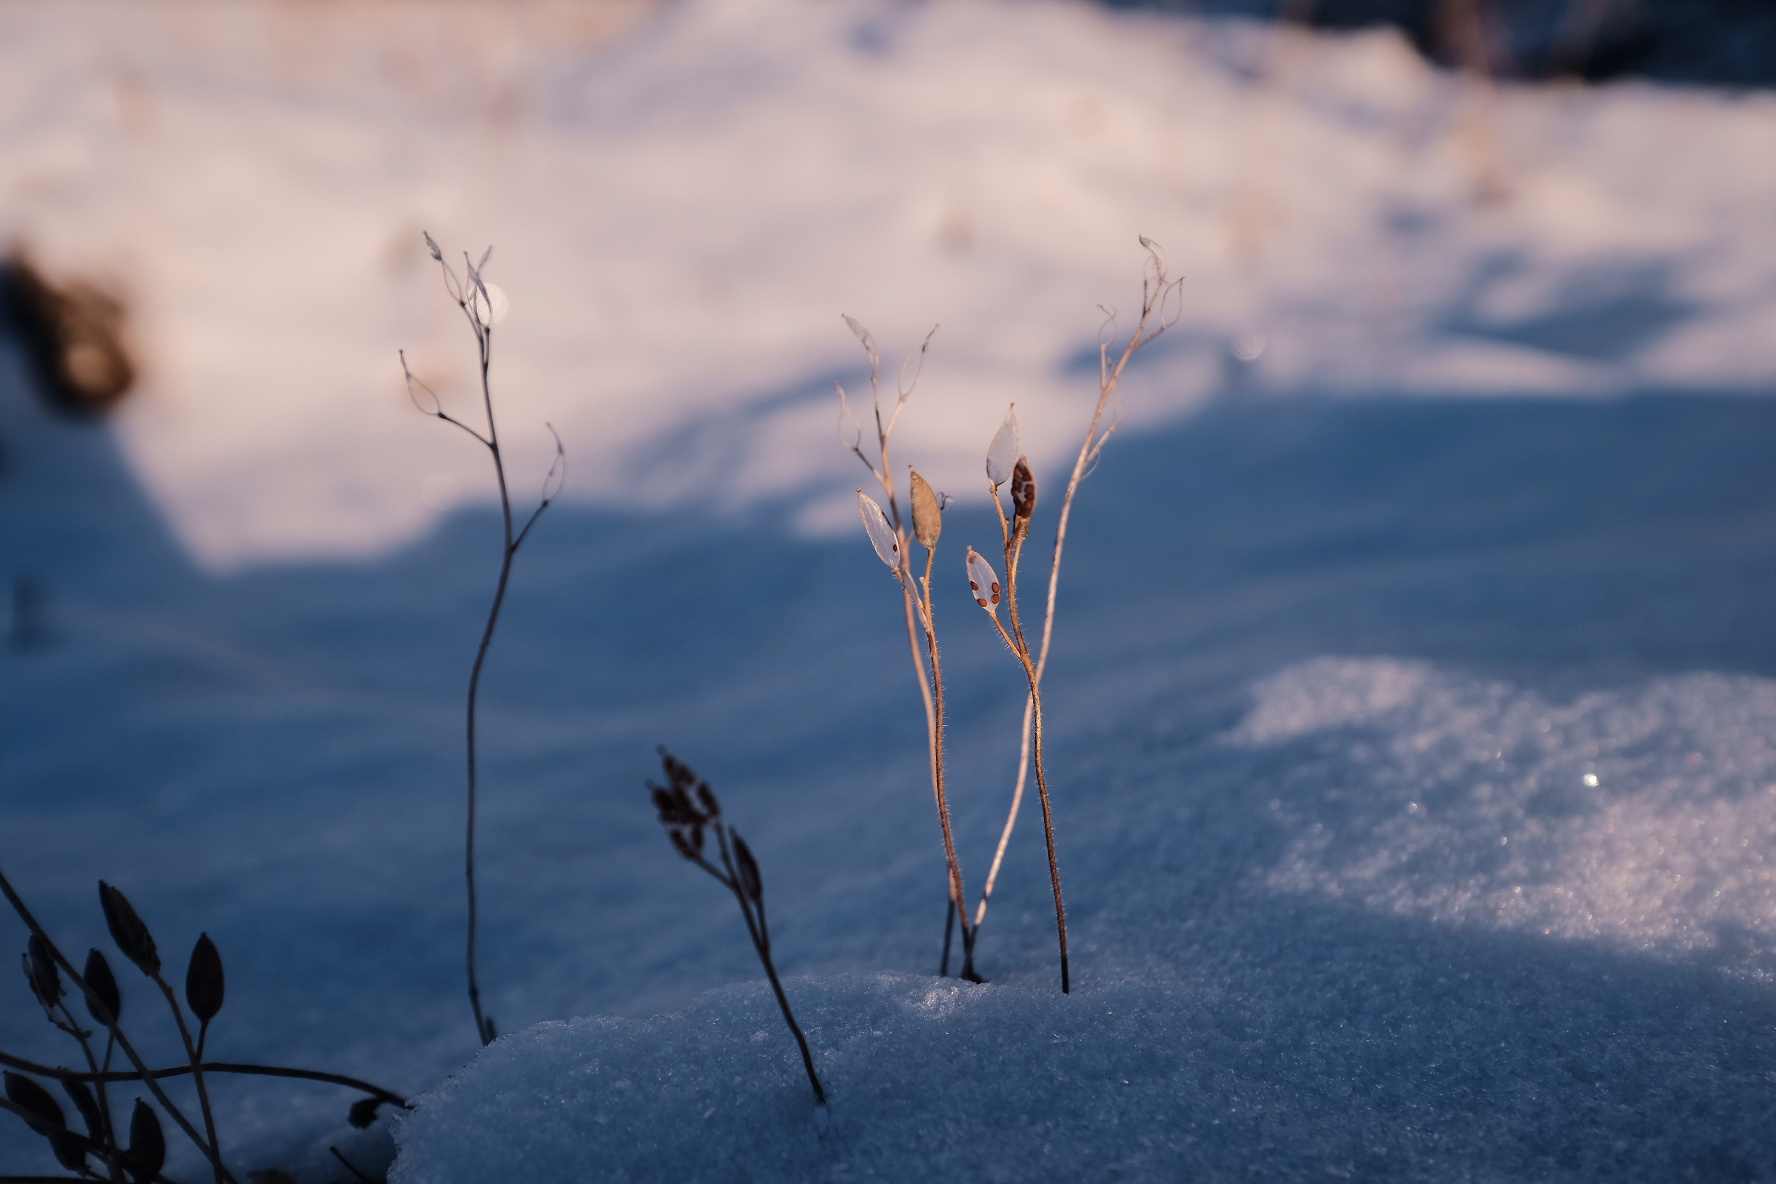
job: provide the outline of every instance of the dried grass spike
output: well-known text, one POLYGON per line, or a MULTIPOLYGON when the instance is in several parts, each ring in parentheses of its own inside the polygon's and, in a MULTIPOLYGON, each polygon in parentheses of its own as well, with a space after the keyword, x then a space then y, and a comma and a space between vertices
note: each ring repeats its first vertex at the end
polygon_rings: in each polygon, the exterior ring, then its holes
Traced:
POLYGON ((990 482, 995 489, 1003 485, 1011 476, 1014 461, 1019 455, 1019 428, 1015 412, 1015 404, 1012 404, 991 442, 986 459, 986 469, 990 482))
POLYGON ((899 540, 880 505, 859 489, 858 493, 860 514, 871 543, 884 564, 897 571, 901 569, 899 540))
POLYGON ((929 549, 935 546, 941 534, 942 526, 942 509, 940 500, 927 481, 914 470, 910 470, 912 513, 915 534, 921 545, 929 549))
POLYGON ((971 547, 967 551, 966 564, 971 593, 981 607, 996 615, 1001 596, 1001 588, 997 574, 986 560, 971 547))

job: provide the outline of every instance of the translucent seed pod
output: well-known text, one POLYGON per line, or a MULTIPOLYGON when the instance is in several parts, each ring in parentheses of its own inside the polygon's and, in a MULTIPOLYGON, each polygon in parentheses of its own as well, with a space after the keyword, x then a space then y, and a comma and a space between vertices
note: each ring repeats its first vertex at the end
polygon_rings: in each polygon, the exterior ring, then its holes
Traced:
POLYGON ((986 459, 986 470, 991 484, 996 489, 1003 485, 1011 476, 1014 464, 1019 455, 1019 430, 1014 404, 1008 410, 990 445, 986 459))
POLYGON ((1001 588, 997 574, 986 560, 971 547, 967 551, 966 563, 971 593, 980 606, 996 616, 1001 597, 1001 588))
POLYGON ((901 569, 899 540, 881 507, 870 497, 859 489, 858 493, 860 514, 868 536, 878 555, 887 566, 897 571, 901 569))

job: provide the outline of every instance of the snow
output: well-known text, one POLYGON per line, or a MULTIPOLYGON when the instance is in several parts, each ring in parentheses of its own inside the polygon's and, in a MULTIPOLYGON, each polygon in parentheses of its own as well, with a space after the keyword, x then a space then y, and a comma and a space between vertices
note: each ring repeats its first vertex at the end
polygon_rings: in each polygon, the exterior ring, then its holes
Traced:
MULTIPOLYGON (((93 894, 100 876, 129 893, 173 965, 207 931, 229 973, 212 1055, 352 1072, 418 1099, 406 1119, 349 1132, 346 1093, 311 1084, 219 1083, 219 1125, 238 1165, 337 1180, 328 1145, 400 1181, 910 1178, 940 1170, 997 1179, 1765 1179, 1772 1156, 1776 797, 1776 490, 1768 480, 1776 275, 1772 99, 1642 86, 1465 88, 1382 31, 1334 38, 1063 5, 682 4, 577 23, 568 7, 203 5, 0 7, 0 219, 56 273, 107 273, 130 293, 146 384, 107 428, 50 417, 0 343, 0 576, 33 581, 44 644, 0 652, 0 863, 72 953, 107 944, 93 894), (937 565, 957 836, 970 893, 978 889, 1011 793, 1023 674, 966 596, 962 554, 995 538, 978 468, 1010 401, 1043 491, 1026 578, 1044 566, 1063 462, 1090 414, 1100 302, 1131 307, 1141 232, 1188 278, 1183 319, 1132 374, 1118 434, 1076 505, 1044 702, 1076 987, 1060 997, 1042 829, 1028 803, 980 942, 981 987, 936 978, 945 884, 898 596, 857 525, 857 463, 835 441, 833 379, 866 392, 848 311, 897 359, 943 321, 895 453, 953 494, 937 565), (489 273, 508 298, 493 375, 521 503, 548 467, 548 419, 567 442, 570 484, 521 554, 483 689, 482 983, 503 1038, 477 1054, 462 982, 462 692, 499 558, 485 453, 405 401, 396 347, 467 414, 468 344, 418 240, 423 225, 452 250, 497 244, 489 273), (663 741, 709 778, 761 862, 779 966, 833 1100, 818 1110, 730 898, 671 852, 641 789, 663 741)), ((0 1009, 0 1049, 69 1058, 14 979, 0 1009)), ((124 1016, 157 1061, 178 1059, 132 970, 124 1016)), ((0 1123, 0 1171, 54 1170, 42 1139, 0 1123)), ((189 1148, 173 1146, 175 1179, 203 1175, 189 1148)))

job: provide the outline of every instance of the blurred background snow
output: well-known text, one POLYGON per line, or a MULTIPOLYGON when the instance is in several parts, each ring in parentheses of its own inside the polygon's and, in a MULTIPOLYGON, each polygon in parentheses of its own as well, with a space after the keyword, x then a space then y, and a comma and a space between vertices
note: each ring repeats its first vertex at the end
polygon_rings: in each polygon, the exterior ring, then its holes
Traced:
MULTIPOLYGON (((574 1178, 594 1152, 617 1178, 732 1179, 737 1147, 786 1178, 960 1170, 1033 1179, 1185 1178, 1766 1179, 1773 1163, 1776 834, 1776 487, 1767 458, 1776 439, 1776 115, 1761 11, 1663 3, 1322 4, 1143 6, 993 2, 369 3, 0 3, 0 232, 54 281, 91 278, 124 300, 138 384, 102 424, 47 410, 16 343, 0 345, 0 572, 12 594, 0 679, 0 861, 73 950, 101 942, 93 882, 122 885, 174 955, 207 930, 230 968, 215 1055, 335 1068, 417 1094, 474 1056, 461 979, 461 693, 499 554, 485 454, 407 401, 397 349, 456 412, 474 413, 473 349, 420 238, 480 254, 511 304, 495 335, 494 385, 519 501, 543 479, 556 426, 570 456, 567 495, 526 545, 484 687, 483 984, 503 1032, 588 1015, 505 1042, 456 1079, 408 1129, 408 1179, 487 1178, 509 1136, 535 1179, 574 1178), (868 390, 846 312, 873 328, 889 372, 941 322, 895 452, 953 494, 944 624, 959 839, 973 891, 1004 819, 1020 708, 1018 672, 961 594, 960 551, 995 530, 977 493, 983 447, 1013 400, 1052 514, 1063 460, 1090 412, 1100 334, 1132 324, 1142 234, 1186 279, 1180 320, 1129 375, 1118 436, 1079 498, 1046 697, 1082 1009, 1057 1001, 1040 826, 1024 818, 982 942, 985 993, 933 983, 944 887, 896 596, 856 528, 856 463, 835 440, 833 383, 868 390), (835 1080, 840 1146, 809 1134, 804 1096, 728 901, 670 855, 639 788, 664 740, 710 777, 762 859, 783 966, 835 1080), (712 1111, 711 1085, 739 1073, 755 1083, 712 1111), (663 1148, 659 1124, 708 1135, 663 1148)), ((242 1163, 332 1181, 331 1141, 380 1169, 393 1144, 346 1131, 336 1092, 230 1083, 222 1121, 242 1163)), ((0 998, 0 1048, 64 1058, 16 980, 0 998)), ((51 1166, 40 1139, 4 1123, 0 1171, 51 1166)), ((175 1058, 125 977, 155 1055, 175 1058)))

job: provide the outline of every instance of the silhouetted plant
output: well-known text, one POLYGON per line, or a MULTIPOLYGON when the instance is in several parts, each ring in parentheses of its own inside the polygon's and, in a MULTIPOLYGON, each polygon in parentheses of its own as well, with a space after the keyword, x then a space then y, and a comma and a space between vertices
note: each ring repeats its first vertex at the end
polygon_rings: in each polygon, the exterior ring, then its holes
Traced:
POLYGON ((487 285, 482 273, 493 250, 488 247, 477 264, 464 254, 465 272, 460 278, 443 259, 441 249, 428 233, 423 236, 427 247, 442 269, 446 289, 463 314, 477 342, 481 394, 486 423, 486 435, 445 412, 436 394, 410 372, 403 350, 400 355, 409 395, 422 411, 457 427, 483 444, 492 459, 500 501, 504 538, 494 596, 470 672, 466 716, 467 780, 467 815, 465 845, 465 871, 468 911, 466 949, 468 991, 478 1037, 484 1046, 496 1037, 493 1018, 482 1011, 477 973, 478 902, 475 874, 475 846, 478 797, 477 730, 478 689, 485 661, 502 609, 515 556, 538 519, 559 492, 565 476, 565 454, 560 438, 549 425, 556 444, 555 458, 544 480, 540 500, 521 528, 516 529, 491 396, 490 373, 493 325, 505 315, 505 296, 496 286, 487 285))
POLYGON ((715 878, 735 896, 755 949, 764 968, 784 1018, 797 1043, 817 1104, 826 1105, 826 1094, 815 1069, 808 1043, 794 1016, 773 963, 761 876, 755 859, 744 840, 723 820, 719 802, 707 783, 663 748, 659 749, 667 785, 646 782, 661 821, 677 853, 715 878), (706 833, 714 835, 721 864, 719 868, 706 857, 706 833))
POLYGON ((354 1088, 367 1095, 351 1106, 348 1118, 355 1127, 369 1126, 381 1104, 408 1105, 400 1096, 357 1078, 277 1066, 210 1062, 203 1059, 208 1029, 224 1005, 225 983, 221 954, 206 933, 196 942, 185 973, 184 1009, 163 974, 159 951, 150 930, 121 891, 101 881, 98 891, 107 927, 120 952, 157 986, 172 1013, 188 1055, 185 1065, 150 1070, 123 1029, 124 997, 105 957, 92 948, 80 972, 60 950, 1 872, 0 891, 30 931, 22 966, 29 989, 50 1023, 79 1044, 85 1070, 41 1064, 1 1051, 6 1096, 0 1106, 22 1118, 32 1130, 48 1139, 57 1161, 81 1178, 145 1184, 160 1179, 167 1150, 157 1110, 137 1098, 130 1117, 127 1142, 122 1140, 107 1087, 122 1082, 142 1082, 158 1106, 206 1157, 218 1184, 235 1184, 236 1178, 225 1165, 209 1099, 208 1078, 215 1074, 233 1074, 311 1080, 354 1088), (189 1074, 199 1094, 203 1131, 167 1096, 159 1081, 189 1074), (57 1081, 79 1114, 85 1133, 72 1129, 59 1103, 38 1079, 57 1081), (94 1046, 95 1031, 84 1028, 75 1015, 64 977, 106 1039, 102 1055, 94 1046), (120 1051, 134 1070, 113 1071, 111 1062, 120 1051), (186 1010, 199 1022, 196 1039, 191 1037, 186 1010))

